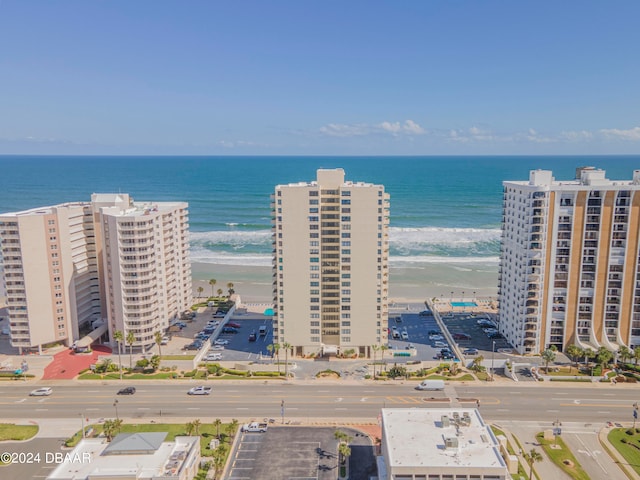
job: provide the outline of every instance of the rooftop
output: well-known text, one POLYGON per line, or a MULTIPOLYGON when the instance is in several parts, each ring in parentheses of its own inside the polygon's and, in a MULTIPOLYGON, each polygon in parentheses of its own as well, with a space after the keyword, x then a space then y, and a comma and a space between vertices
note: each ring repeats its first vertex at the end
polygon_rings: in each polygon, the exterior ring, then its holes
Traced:
POLYGON ((388 468, 401 467, 424 467, 437 468, 452 467, 507 468, 500 454, 497 441, 489 427, 484 423, 477 409, 459 408, 406 408, 404 409, 382 409, 383 436, 388 454, 388 468))

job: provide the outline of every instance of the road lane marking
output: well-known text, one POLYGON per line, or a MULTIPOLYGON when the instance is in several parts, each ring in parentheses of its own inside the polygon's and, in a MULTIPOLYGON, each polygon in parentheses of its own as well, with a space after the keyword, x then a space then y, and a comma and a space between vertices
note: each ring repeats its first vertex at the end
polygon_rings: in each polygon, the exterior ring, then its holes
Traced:
POLYGON ((247 407, 238 407, 235 409, 240 410, 249 410, 249 408, 247 407))
POLYGON ((35 411, 48 411, 48 409, 45 409, 41 408, 39 409, 35 409, 35 411))
POLYGON ((189 407, 186 409, 191 410, 200 410, 200 407, 189 407))
POLYGON ((336 407, 335 410, 348 410, 348 408, 340 407, 336 407))
POLYGON ((141 410, 150 410, 150 408, 146 407, 139 407, 136 409, 141 410))
POLYGON ((608 411, 599 411, 596 413, 603 414, 608 414, 612 412, 608 411))
POLYGON ((90 411, 98 411, 102 409, 97 408, 88 408, 85 410, 90 411))
POLYGON ((14 403, 22 403, 26 401, 26 398, 23 398, 23 399, 15 401, 14 403))
POLYGON ((558 410, 547 410, 547 412, 552 413, 557 413, 560 411, 558 410))

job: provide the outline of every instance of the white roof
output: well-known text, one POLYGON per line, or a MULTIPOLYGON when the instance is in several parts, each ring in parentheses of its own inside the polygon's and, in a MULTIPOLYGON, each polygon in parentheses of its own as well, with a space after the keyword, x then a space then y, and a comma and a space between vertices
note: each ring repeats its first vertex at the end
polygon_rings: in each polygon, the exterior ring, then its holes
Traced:
POLYGON ((477 409, 461 408, 411 408, 407 409, 382 409, 383 437, 386 444, 384 449, 388 452, 387 467, 391 469, 400 467, 419 468, 449 468, 454 467, 467 468, 471 467, 482 468, 507 468, 499 452, 498 442, 488 426, 483 421, 477 409), (468 425, 460 424, 457 428, 454 422, 454 412, 462 419, 466 412, 470 421, 468 425), (458 447, 445 447, 446 438, 457 438, 458 447), (443 426, 442 419, 446 415, 450 420, 450 427, 443 426))

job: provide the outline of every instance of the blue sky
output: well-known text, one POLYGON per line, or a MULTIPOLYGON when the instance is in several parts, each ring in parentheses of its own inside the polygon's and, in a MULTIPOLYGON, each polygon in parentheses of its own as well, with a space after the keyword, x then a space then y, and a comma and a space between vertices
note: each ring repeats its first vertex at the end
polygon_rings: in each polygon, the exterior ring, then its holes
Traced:
POLYGON ((640 154, 640 1, 374 1, 128 1, 42 1, 0 0, 0 153, 101 154, 321 155, 538 154, 640 154))

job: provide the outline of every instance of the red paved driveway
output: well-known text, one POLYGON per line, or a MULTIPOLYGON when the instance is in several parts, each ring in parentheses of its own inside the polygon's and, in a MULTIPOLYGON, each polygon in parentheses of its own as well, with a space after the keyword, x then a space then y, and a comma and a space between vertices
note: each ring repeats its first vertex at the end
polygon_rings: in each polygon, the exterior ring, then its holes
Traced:
POLYGON ((93 352, 89 354, 76 354, 70 349, 60 352, 53 357, 53 361, 45 368, 43 379, 72 379, 78 375, 80 371, 89 368, 90 365, 96 363, 99 356, 107 355, 111 354, 111 348, 101 345, 93 346, 93 352))

